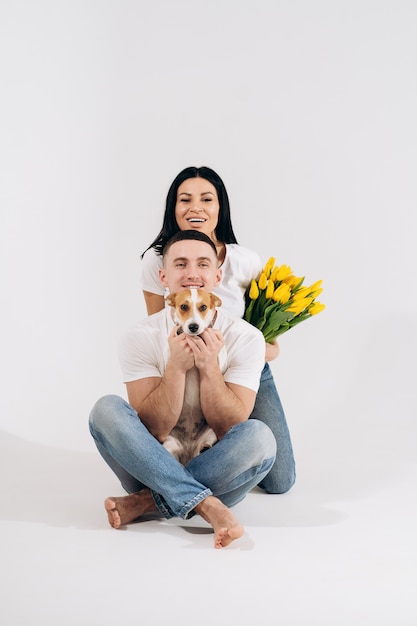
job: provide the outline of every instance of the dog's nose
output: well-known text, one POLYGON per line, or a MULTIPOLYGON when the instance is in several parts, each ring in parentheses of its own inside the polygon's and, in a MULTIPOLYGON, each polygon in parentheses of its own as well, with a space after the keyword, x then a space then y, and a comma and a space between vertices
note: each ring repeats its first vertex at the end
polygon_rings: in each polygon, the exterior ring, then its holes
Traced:
POLYGON ((191 323, 188 328, 191 333, 195 334, 197 333, 199 329, 199 325, 196 323, 191 323))

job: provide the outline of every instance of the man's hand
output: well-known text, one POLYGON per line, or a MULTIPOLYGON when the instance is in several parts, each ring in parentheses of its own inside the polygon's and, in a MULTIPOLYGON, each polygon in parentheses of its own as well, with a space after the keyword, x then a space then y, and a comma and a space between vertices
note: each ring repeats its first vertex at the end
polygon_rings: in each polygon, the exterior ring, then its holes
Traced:
POLYGON ((199 371, 200 385, 200 399, 202 411, 207 422, 214 431, 219 441, 233 425, 246 420, 249 416, 253 408, 256 396, 256 392, 244 386, 225 382, 223 375, 220 368, 218 356, 224 344, 224 340, 220 331, 212 329, 207 329, 199 337, 187 336, 187 340, 194 356, 195 364, 199 371))
POLYGON ((191 346, 190 346, 185 333, 177 334, 178 328, 176 325, 171 332, 168 338, 170 353, 169 363, 181 372, 186 372, 194 366, 194 354, 191 346))
POLYGON ((218 356, 224 344, 224 340, 220 331, 209 328, 204 331, 200 336, 193 336, 185 335, 189 348, 193 355, 194 364, 199 370, 208 371, 218 367, 218 356))

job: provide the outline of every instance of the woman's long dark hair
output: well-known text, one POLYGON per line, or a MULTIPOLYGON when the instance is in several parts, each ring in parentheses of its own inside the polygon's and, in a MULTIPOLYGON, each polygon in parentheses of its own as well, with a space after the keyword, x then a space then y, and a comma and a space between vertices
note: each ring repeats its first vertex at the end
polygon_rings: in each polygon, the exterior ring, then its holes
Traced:
POLYGON ((200 177, 210 182, 215 188, 217 192, 219 203, 219 214, 218 223, 215 230, 215 234, 218 241, 222 243, 238 243, 234 233, 231 221, 229 198, 224 184, 219 175, 213 170, 204 166, 202 167, 190 167, 186 168, 179 173, 172 183, 168 191, 162 229, 154 240, 142 254, 141 258, 149 248, 154 248, 158 253, 162 255, 162 251, 166 243, 174 234, 180 230, 176 221, 175 212, 178 188, 186 180, 192 178, 200 177))

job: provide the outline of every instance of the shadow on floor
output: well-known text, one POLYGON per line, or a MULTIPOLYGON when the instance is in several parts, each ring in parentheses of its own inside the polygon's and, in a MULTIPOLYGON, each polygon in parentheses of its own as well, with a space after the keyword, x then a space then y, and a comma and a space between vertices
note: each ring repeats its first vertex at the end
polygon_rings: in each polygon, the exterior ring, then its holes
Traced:
MULTIPOLYGON (((72 527, 95 530, 107 527, 107 520, 103 505, 104 498, 110 495, 125 495, 116 478, 104 463, 98 453, 76 451, 54 448, 26 440, 4 431, 0 431, 1 498, 0 505, 0 520, 39 523, 59 527, 72 527)), ((296 486, 286 495, 268 495, 256 488, 233 510, 245 525, 274 527, 327 525, 339 522, 343 516, 314 501, 308 495, 299 493, 296 486)), ((163 524, 166 529, 180 526, 190 533, 212 532, 198 515, 190 520, 159 520, 154 516, 152 524, 163 524)), ((140 524, 131 525, 132 530, 140 530, 140 524)))

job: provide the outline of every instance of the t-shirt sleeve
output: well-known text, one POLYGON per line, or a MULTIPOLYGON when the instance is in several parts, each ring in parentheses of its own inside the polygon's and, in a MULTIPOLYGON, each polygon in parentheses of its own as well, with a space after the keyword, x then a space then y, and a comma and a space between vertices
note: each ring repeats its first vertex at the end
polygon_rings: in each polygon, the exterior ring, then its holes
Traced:
POLYGON ((265 342, 261 331, 251 326, 243 320, 238 320, 242 325, 246 326, 246 330, 243 341, 243 335, 236 336, 233 347, 230 354, 230 359, 229 366, 224 374, 224 381, 243 386, 253 390, 257 392, 260 384, 260 378, 265 362, 265 342))
POLYGON ((251 253, 248 260, 249 264, 248 281, 248 285, 253 278, 256 280, 263 268, 263 265, 260 257, 255 251, 250 251, 251 253))
POLYGON ((145 328, 129 330, 121 339, 119 347, 119 361, 122 373, 122 379, 124 383, 150 377, 162 377, 160 366, 160 352, 159 331, 155 329, 145 328))
POLYGON ((155 294, 165 296, 165 289, 161 284, 159 278, 159 269, 162 268, 162 256, 158 254, 152 247, 151 249, 147 250, 142 259, 141 264, 141 286, 142 290, 155 294))

